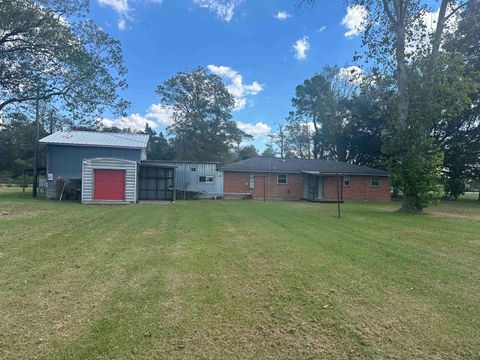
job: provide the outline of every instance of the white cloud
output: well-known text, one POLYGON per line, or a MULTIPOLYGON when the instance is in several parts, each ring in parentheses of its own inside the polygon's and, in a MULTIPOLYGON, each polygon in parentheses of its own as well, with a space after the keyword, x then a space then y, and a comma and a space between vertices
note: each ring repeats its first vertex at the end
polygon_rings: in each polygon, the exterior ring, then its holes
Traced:
MULTIPOLYGON (((414 28, 417 29, 411 36, 407 41, 406 52, 411 54, 416 52, 418 48, 423 46, 431 42, 430 36, 435 32, 438 20, 439 12, 439 8, 435 11, 424 11, 419 21, 414 28), (425 26, 424 29, 420 24, 425 26)), ((445 25, 445 32, 452 34, 457 30, 459 20, 460 20, 458 13, 454 13, 447 21, 445 25)), ((452 11, 454 7, 453 5, 449 5, 447 9, 447 15, 452 11)))
POLYGON ((364 79, 364 75, 363 71, 360 67, 356 66, 348 66, 350 67, 345 67, 340 69, 339 72, 339 76, 344 79, 345 79, 354 84, 358 85, 362 83, 364 79))
POLYGON ((269 125, 262 122, 258 122, 255 124, 248 123, 244 123, 238 120, 237 124, 238 128, 248 134, 251 135, 256 138, 263 136, 265 136, 269 134, 271 130, 271 128, 269 125))
POLYGON ((127 116, 122 117, 119 119, 113 120, 105 118, 100 120, 101 124, 106 127, 110 127, 115 126, 122 129, 128 129, 140 131, 144 131, 146 123, 147 124, 154 129, 158 125, 156 122, 149 120, 145 117, 137 113, 134 113, 127 116))
POLYGON ((316 31, 319 33, 324 32, 322 31, 326 30, 327 27, 326 26, 322 26, 316 31))
POLYGON ((138 131, 143 131, 145 128, 145 124, 147 124, 152 128, 156 128, 159 124, 165 126, 173 125, 173 108, 171 107, 160 104, 151 104, 147 110, 145 116, 138 113, 134 113, 117 119, 112 119, 104 118, 99 121, 104 127, 113 127, 113 126, 124 129, 130 129, 138 131))
POLYGON ((117 23, 117 25, 118 29, 122 31, 125 30, 126 26, 126 22, 125 19, 119 19, 117 23))
POLYGON ((233 17, 235 9, 238 6, 244 1, 242 0, 193 0, 194 3, 203 8, 205 8, 214 13, 221 19, 229 23, 233 17))
POLYGON ((341 24, 349 30, 344 33, 345 37, 349 38, 357 36, 365 30, 368 12, 364 6, 360 5, 352 5, 347 8, 347 13, 342 20, 341 24))
POLYGON ((262 85, 256 81, 254 81, 250 84, 243 84, 243 76, 236 71, 229 67, 225 66, 208 65, 207 67, 209 71, 216 75, 220 76, 223 79, 228 81, 226 88, 235 99, 235 106, 234 110, 237 111, 242 109, 246 106, 247 100, 246 96, 252 95, 256 95, 263 90, 262 85))
POLYGON ((278 12, 274 14, 274 17, 279 20, 282 21, 287 19, 291 17, 292 15, 285 11, 278 11, 278 12))
MULTIPOLYGON (((104 7, 108 7, 115 11, 118 15, 117 26, 118 30, 122 31, 127 29, 127 20, 132 20, 131 14, 134 10, 134 7, 130 5, 138 4, 138 1, 126 0, 97 0, 100 5, 104 7)), ((159 5, 163 3, 164 0, 145 0, 146 3, 150 3, 159 5)))
POLYGON ((118 13, 120 14, 122 13, 126 13, 129 9, 128 0, 98 0, 98 2, 101 6, 105 6, 110 7, 118 13))
POLYGON ((121 31, 122 31, 126 29, 126 21, 125 19, 129 17, 127 13, 131 10, 129 6, 128 0, 98 0, 98 3, 102 6, 110 7, 111 8, 118 14, 119 18, 117 22, 117 28, 121 31))
POLYGON ((295 53, 295 57, 300 60, 305 60, 307 57, 308 52, 310 48, 310 45, 309 40, 307 36, 305 36, 302 38, 297 40, 293 46, 295 53))
POLYGON ((171 107, 162 105, 163 104, 152 104, 147 111, 147 114, 144 116, 148 119, 156 120, 159 123, 166 126, 172 125, 173 121, 173 110, 171 107))

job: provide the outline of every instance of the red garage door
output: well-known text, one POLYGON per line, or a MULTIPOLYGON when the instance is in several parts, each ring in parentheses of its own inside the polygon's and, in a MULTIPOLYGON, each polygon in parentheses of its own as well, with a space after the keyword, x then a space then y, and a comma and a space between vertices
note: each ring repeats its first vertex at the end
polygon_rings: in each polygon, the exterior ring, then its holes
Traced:
POLYGON ((98 169, 94 169, 94 200, 125 200, 125 170, 116 170, 98 169))

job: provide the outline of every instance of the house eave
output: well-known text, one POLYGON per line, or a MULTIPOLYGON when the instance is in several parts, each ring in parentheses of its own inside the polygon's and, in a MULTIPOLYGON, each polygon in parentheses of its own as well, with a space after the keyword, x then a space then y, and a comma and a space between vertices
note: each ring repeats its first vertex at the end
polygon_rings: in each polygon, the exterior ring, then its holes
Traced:
POLYGON ((114 145, 90 144, 74 144, 70 143, 50 142, 45 142, 40 140, 39 142, 43 144, 56 146, 54 145, 64 146, 85 147, 94 147, 109 148, 122 149, 126 149, 141 150, 146 149, 146 145, 145 147, 141 146, 141 147, 114 145))
POLYGON ((223 169, 224 172, 231 172, 254 173, 273 173, 296 174, 304 174, 328 176, 342 175, 353 176, 368 176, 389 177, 388 172, 387 174, 365 173, 341 172, 329 172, 309 171, 305 170, 299 171, 285 171, 276 169, 256 170, 252 170, 244 169, 240 170, 236 169, 235 170, 227 169, 223 169))

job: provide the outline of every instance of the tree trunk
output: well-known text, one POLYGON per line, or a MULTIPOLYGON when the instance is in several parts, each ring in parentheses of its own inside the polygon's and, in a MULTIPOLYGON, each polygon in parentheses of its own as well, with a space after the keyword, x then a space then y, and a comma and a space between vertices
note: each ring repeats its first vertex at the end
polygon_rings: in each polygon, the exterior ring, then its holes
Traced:
POLYGON ((407 213, 419 213, 423 211, 423 207, 422 206, 419 198, 415 195, 404 195, 402 206, 399 211, 407 213))
POLYGON ((397 8, 397 18, 395 26, 396 37, 395 54, 397 64, 396 73, 396 81, 398 89, 398 103, 397 112, 399 129, 403 131, 407 129, 407 122, 409 109, 408 86, 407 64, 405 57, 405 44, 406 40, 405 27, 405 13, 403 1, 400 1, 396 4, 397 8))
POLYGON ((432 45, 432 48, 430 58, 430 66, 429 71, 433 71, 435 64, 440 48, 443 31, 445 27, 446 13, 447 7, 451 0, 442 0, 440 5, 439 12, 436 29, 432 45))

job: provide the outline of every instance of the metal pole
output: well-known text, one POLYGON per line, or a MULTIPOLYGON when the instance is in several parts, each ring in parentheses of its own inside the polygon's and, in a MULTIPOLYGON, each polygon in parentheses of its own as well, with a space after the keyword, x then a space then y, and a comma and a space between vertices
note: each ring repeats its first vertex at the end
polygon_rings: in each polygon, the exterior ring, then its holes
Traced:
POLYGON ((271 162, 273 150, 273 135, 268 135, 270 139, 270 148, 268 166, 268 179, 267 183, 268 187, 268 194, 270 198, 270 180, 271 162))
POLYGON ((263 176, 263 190, 264 204, 266 201, 266 187, 265 189, 266 184, 265 180, 265 176, 263 176))
POLYGON ((38 171, 38 154, 39 128, 40 118, 39 120, 40 115, 39 102, 39 94, 37 93, 36 107, 35 124, 35 133, 34 148, 33 171, 33 179, 32 196, 36 198, 37 196, 38 171))
POLYGON ((339 184, 339 177, 337 172, 336 174, 336 178, 337 194, 337 202, 338 214, 338 218, 342 217, 341 216, 340 209, 340 201, 339 184))

